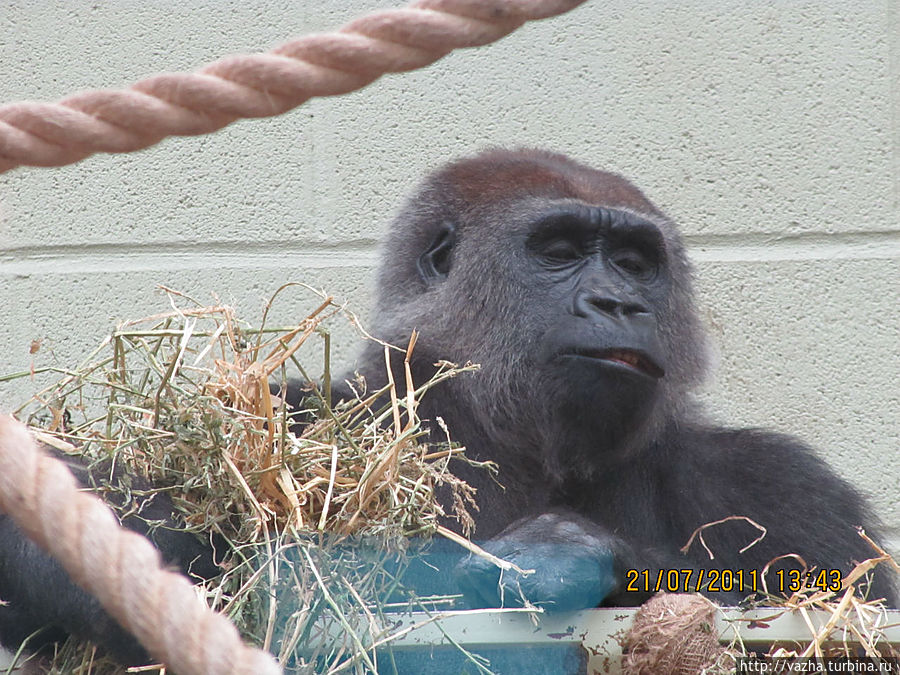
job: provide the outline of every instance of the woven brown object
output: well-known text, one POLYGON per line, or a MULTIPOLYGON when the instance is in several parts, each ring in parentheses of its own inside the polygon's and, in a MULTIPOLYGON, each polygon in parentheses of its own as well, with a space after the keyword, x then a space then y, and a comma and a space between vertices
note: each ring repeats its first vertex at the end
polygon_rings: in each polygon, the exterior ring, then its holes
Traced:
POLYGON ((730 658, 725 655, 726 648, 719 644, 715 623, 716 606, 705 597, 695 594, 658 594, 642 606, 636 615, 632 626, 624 641, 625 654, 622 672, 626 675, 695 675, 705 672, 721 672, 712 668, 720 666, 722 672, 728 672, 732 666, 730 658))

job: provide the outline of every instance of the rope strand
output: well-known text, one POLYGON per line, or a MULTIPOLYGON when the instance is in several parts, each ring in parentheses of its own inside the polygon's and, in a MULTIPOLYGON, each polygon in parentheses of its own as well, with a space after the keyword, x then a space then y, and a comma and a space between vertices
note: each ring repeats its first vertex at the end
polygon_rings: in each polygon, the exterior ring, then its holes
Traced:
POLYGON ((585 0, 420 0, 404 8, 377 11, 353 21, 335 32, 304 36, 265 53, 229 56, 191 73, 163 73, 144 79, 123 90, 95 90, 79 93, 55 103, 19 102, 0 106, 0 174, 19 166, 59 166, 71 164, 97 152, 114 153, 132 152, 155 144, 168 136, 187 136, 211 133, 241 118, 269 117, 285 113, 315 96, 334 96, 360 89, 386 73, 408 71, 430 65, 455 49, 482 45, 498 40, 530 20, 542 19, 571 10, 585 0))

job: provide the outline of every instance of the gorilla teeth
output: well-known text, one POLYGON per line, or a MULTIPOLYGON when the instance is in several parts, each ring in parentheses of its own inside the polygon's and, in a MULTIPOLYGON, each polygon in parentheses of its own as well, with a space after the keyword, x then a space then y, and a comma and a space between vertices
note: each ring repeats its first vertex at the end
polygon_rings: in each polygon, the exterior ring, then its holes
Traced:
POLYGON ((615 360, 621 361, 627 364, 635 367, 639 367, 639 360, 637 355, 631 353, 623 352, 615 352, 610 354, 608 358, 615 360))
POLYGON ((604 360, 623 364, 652 377, 657 378, 663 377, 664 371, 654 362, 640 353, 629 350, 614 349, 605 351, 595 357, 604 360))

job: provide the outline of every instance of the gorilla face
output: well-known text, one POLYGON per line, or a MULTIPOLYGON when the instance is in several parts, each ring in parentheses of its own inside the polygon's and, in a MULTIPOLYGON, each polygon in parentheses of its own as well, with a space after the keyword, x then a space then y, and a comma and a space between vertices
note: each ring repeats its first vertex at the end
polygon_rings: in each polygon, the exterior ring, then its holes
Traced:
POLYGON ((577 426, 580 439, 588 429, 593 447, 581 448, 569 442, 566 447, 591 453, 627 443, 627 431, 642 428, 641 420, 652 418, 668 362, 659 334, 658 308, 664 306, 669 290, 664 240, 658 228, 648 220, 624 211, 576 203, 549 209, 535 221, 526 241, 535 287, 534 307, 547 306, 550 319, 535 342, 538 356, 537 381, 553 383, 552 399, 558 402, 553 416, 563 428, 553 430, 557 435, 577 426))
POLYGON ((541 363, 549 366, 567 380, 583 371, 597 383, 591 388, 607 390, 634 389, 645 394, 656 390, 656 382, 665 376, 665 357, 659 338, 655 308, 663 303, 668 291, 664 266, 665 256, 660 231, 652 224, 627 212, 580 204, 550 209, 539 218, 529 233, 527 244, 535 285, 544 291, 545 298, 535 298, 536 305, 549 304, 552 320, 539 340, 537 348, 541 363))
MULTIPOLYGON (((652 438, 664 420, 690 404, 689 390, 701 379, 705 363, 705 336, 692 304, 690 271, 677 229, 632 184, 619 176, 587 167, 562 156, 538 151, 491 151, 450 164, 429 177, 401 211, 387 242, 388 254, 380 273, 375 335, 402 345, 413 329, 421 331, 412 364, 418 382, 428 378, 430 365, 439 359, 479 363, 482 371, 453 380, 437 414, 466 421, 451 430, 464 445, 471 434, 496 446, 536 453, 551 474, 593 472, 597 457, 626 458, 652 438)), ((367 361, 379 359, 373 347, 367 361)))
MULTIPOLYGON (((502 417, 519 429, 525 422, 545 421, 537 426, 560 440, 573 425, 580 429, 579 438, 591 438, 590 454, 603 447, 618 446, 652 414, 659 400, 668 360, 660 329, 660 308, 666 307, 671 289, 665 238, 660 228, 648 218, 623 209, 590 204, 574 199, 524 199, 470 212, 453 226, 445 222, 416 266, 434 297, 452 298, 456 311, 441 321, 433 317, 422 323, 434 332, 421 338, 424 344, 441 339, 444 353, 481 362, 483 370, 472 378, 465 399, 480 399, 480 405, 494 406, 493 420, 502 427, 502 417), (504 401, 498 392, 515 393, 515 400, 504 401), (492 226, 502 219, 503 229, 492 226)), ((567 444, 569 454, 578 448, 567 444)))

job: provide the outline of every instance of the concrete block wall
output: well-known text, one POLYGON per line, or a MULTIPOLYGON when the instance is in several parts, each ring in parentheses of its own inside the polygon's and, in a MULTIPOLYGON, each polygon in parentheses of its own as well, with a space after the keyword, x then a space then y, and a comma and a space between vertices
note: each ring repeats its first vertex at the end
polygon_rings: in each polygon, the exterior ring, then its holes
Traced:
MULTIPOLYGON (((425 70, 388 77, 350 96, 312 101, 281 118, 240 122, 209 137, 171 139, 137 154, 96 157, 59 169, 20 169, 0 177, 0 295, 7 316, 0 326, 0 373, 75 362, 120 320, 151 314, 166 305, 156 283, 234 304, 247 319, 258 318, 263 303, 284 280, 304 281, 342 297, 365 316, 381 232, 402 197, 429 167, 488 145, 541 145, 629 176, 683 226, 698 270, 699 303, 719 352, 719 364, 702 394, 714 416, 726 423, 769 427, 801 436, 819 448, 836 469, 870 495, 900 548, 900 21, 897 1, 689 0, 594 0, 565 16, 529 25, 496 45, 455 53, 425 70), (28 353, 34 339, 44 339, 37 355, 28 353)), ((263 50, 297 35, 336 27, 367 11, 391 4, 382 0, 330 0, 326 3, 265 0, 42 1, 4 0, 0 9, 0 101, 52 100, 86 88, 119 87, 158 71, 194 69, 225 54, 263 50)), ((278 321, 301 317, 318 302, 297 292, 278 305, 278 321)), ((0 410, 17 405, 38 383, 21 380, 0 385, 0 410)), ((335 362, 351 366, 358 339, 349 328, 335 336, 335 362)))

